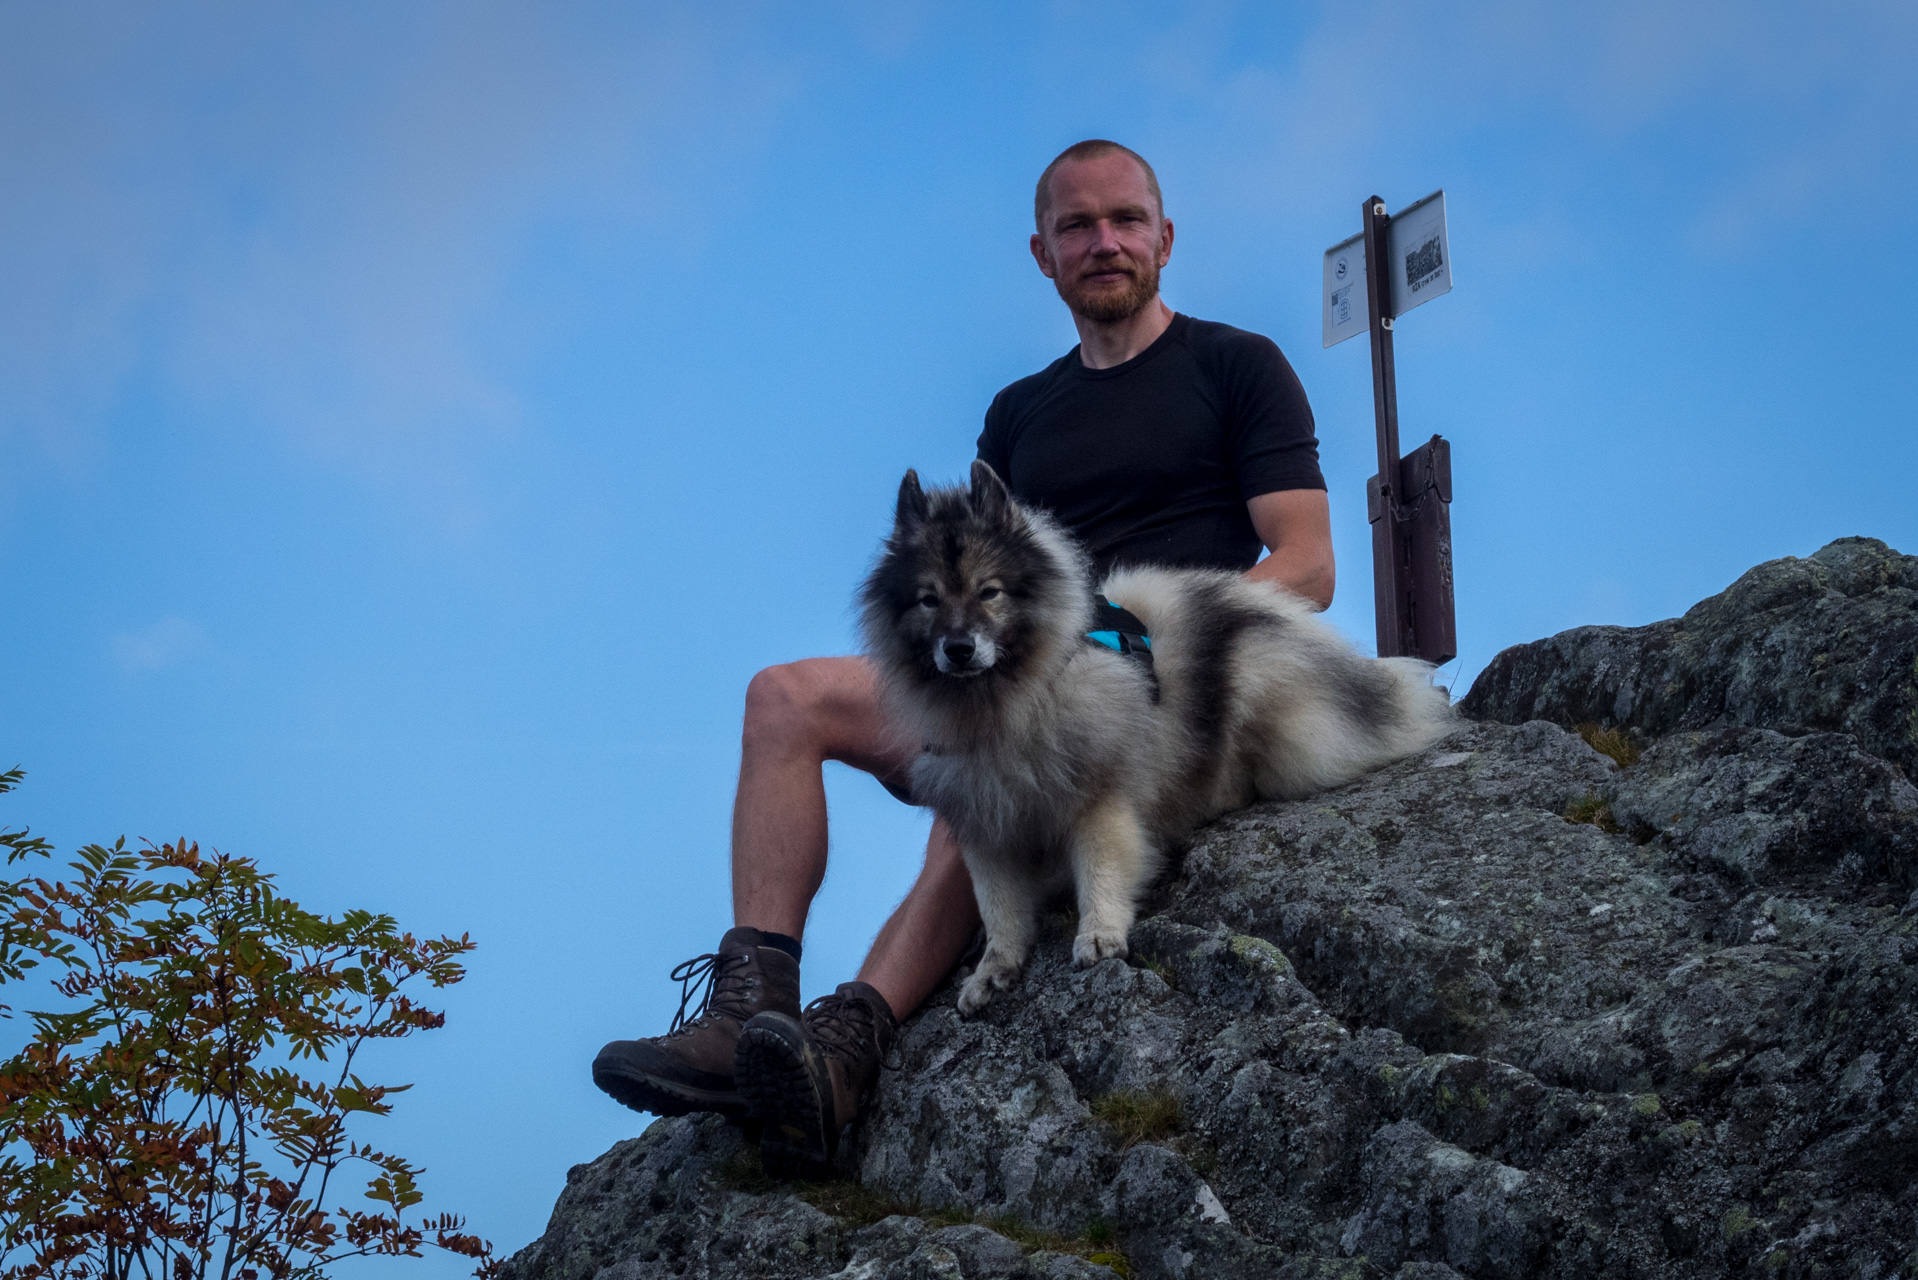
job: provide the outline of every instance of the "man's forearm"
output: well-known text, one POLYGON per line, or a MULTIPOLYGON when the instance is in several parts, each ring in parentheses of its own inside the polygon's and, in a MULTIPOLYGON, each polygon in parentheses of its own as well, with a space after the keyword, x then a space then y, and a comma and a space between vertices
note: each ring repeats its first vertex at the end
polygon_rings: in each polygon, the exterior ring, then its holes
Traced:
POLYGON ((1335 579, 1334 559, 1329 517, 1329 497, 1324 489, 1292 489, 1261 494, 1249 500, 1248 511, 1257 534, 1272 553, 1248 572, 1250 580, 1273 583, 1325 609, 1333 598, 1335 579))
POLYGON ((1321 609, 1328 607, 1334 595, 1335 581, 1335 564, 1328 548, 1280 546, 1246 573, 1249 580, 1271 582, 1315 603, 1321 609))

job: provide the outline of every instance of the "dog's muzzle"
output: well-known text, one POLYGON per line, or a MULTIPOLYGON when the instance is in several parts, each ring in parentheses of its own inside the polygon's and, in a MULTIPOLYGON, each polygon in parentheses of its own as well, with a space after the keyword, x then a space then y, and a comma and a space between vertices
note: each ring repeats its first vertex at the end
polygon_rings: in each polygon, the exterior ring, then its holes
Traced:
POLYGON ((965 678, 978 675, 989 669, 996 660, 996 647, 990 638, 976 633, 961 633, 940 638, 934 645, 934 660, 936 668, 943 674, 965 678))

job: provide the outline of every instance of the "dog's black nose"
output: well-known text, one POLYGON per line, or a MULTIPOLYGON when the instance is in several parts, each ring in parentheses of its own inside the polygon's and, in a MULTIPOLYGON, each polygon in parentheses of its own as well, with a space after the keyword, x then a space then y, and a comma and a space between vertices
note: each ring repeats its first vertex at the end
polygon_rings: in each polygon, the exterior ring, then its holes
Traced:
POLYGON ((974 641, 969 637, 954 637, 945 639, 942 643, 942 649, 949 662, 955 666, 965 666, 971 662, 976 648, 974 641))

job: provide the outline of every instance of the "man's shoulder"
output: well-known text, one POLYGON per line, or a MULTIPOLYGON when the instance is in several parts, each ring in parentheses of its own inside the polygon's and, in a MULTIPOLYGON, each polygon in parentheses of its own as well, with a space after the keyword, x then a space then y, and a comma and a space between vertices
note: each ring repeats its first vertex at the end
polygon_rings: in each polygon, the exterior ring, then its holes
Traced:
POLYGON ((1183 338, 1187 346, 1197 354, 1230 360, 1243 359, 1268 359, 1281 353, 1276 343, 1267 336, 1227 324, 1187 316, 1183 331, 1183 338))
POLYGON ((992 411, 1014 413, 1028 405, 1059 379, 1069 360, 1076 359, 1077 346, 1039 371, 1008 384, 993 398, 992 411))

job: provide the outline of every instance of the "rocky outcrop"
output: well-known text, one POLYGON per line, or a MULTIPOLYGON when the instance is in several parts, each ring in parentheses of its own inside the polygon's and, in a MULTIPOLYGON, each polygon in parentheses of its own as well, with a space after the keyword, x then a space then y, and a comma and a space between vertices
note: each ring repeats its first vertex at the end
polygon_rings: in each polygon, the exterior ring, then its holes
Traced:
POLYGON ((766 1186, 736 1131, 711 1117, 661 1122, 572 1174, 546 1235, 512 1259, 514 1280, 657 1277, 1397 1277, 1910 1275, 1918 1269, 1918 797, 1908 777, 1918 563, 1856 538, 1802 560, 1763 565, 1680 619, 1642 629, 1588 628, 1500 655, 1464 704, 1486 716, 1428 753, 1311 800, 1246 809, 1203 831, 1133 932, 1131 958, 1073 971, 1064 919, 1042 945, 1023 982, 974 1021, 959 1018, 950 986, 908 1022, 873 1107, 844 1154, 846 1182, 814 1189, 766 1186), (1645 749, 1626 769, 1566 726, 1590 719, 1628 726, 1645 749))
POLYGON ((1590 626, 1503 651, 1481 674, 1460 708, 1473 717, 1515 723, 1539 718, 1567 725, 1589 722, 1627 726, 1649 736, 1721 726, 1761 727, 1796 734, 1823 730, 1850 734, 1862 750, 1918 772, 1918 558, 1901 555, 1875 539, 1845 537, 1805 559, 1787 558, 1758 565, 1719 595, 1701 602, 1681 617, 1637 628, 1590 626))

